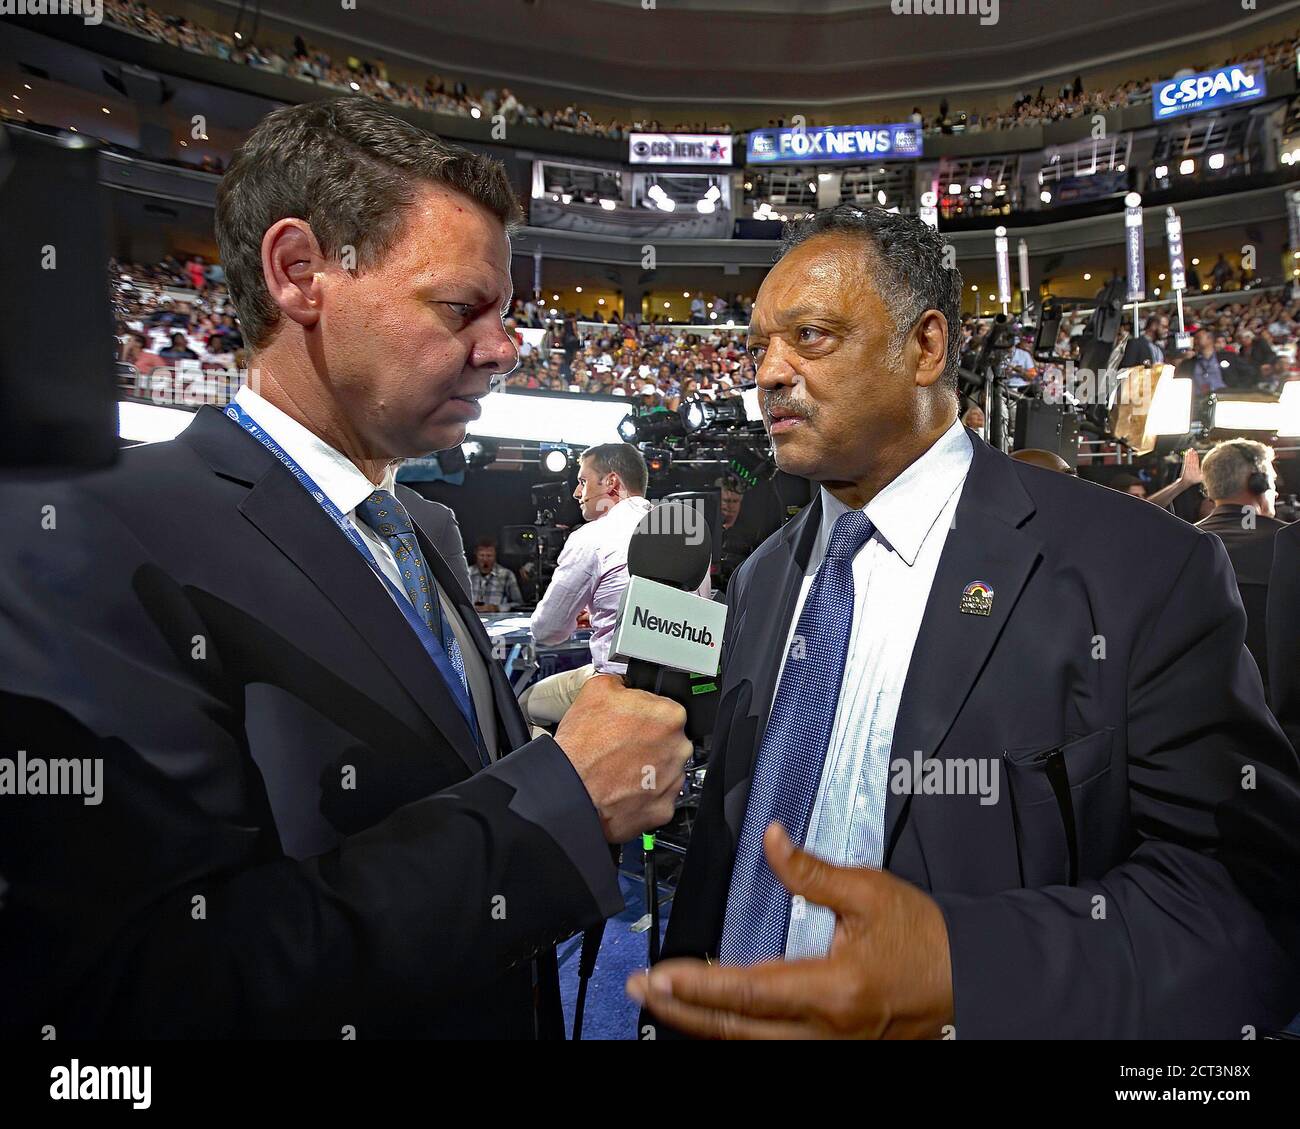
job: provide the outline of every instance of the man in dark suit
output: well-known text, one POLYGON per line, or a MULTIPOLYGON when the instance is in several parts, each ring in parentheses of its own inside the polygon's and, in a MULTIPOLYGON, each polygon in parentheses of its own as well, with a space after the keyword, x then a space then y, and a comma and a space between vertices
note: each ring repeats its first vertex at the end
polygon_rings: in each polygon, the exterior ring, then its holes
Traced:
POLYGON ((1164 351, 1159 342, 1162 337, 1162 330, 1167 331, 1169 319, 1153 314, 1146 319, 1143 333, 1131 335, 1125 346, 1120 365, 1121 368, 1129 368, 1141 365, 1155 365, 1163 363, 1164 351))
POLYGON ((1296 885, 1300 779, 1296 758, 1265 706, 1258 672, 1243 647, 1246 622, 1223 545, 1139 500, 1011 460, 956 424, 955 340, 961 277, 943 266, 942 238, 914 219, 842 205, 793 226, 756 300, 749 340, 778 464, 822 484, 814 503, 757 551, 734 577, 712 758, 659 965, 627 986, 647 1007, 642 1033, 729 1037, 1237 1037, 1287 1022, 1300 1002, 1296 885))
POLYGON ((1220 443, 1201 460, 1204 489, 1216 508, 1196 526, 1219 537, 1228 552, 1247 617, 1246 645, 1259 667, 1265 688, 1270 687, 1266 635, 1266 612, 1275 535, 1286 526, 1273 515, 1277 491, 1272 449, 1259 442, 1236 438, 1220 443))
POLYGON ((1238 354, 1216 349, 1214 333, 1203 328, 1194 335, 1194 353, 1178 363, 1175 375, 1193 380, 1193 394, 1199 400, 1211 394, 1233 389, 1252 388, 1258 380, 1257 369, 1238 354))
POLYGON ((492 380, 515 362, 500 316, 510 300, 508 229, 519 213, 503 167, 446 144, 357 97, 276 110, 252 132, 218 191, 217 234, 231 290, 254 355, 248 382, 226 412, 205 406, 176 441, 129 450, 116 468, 71 481, 0 488, 8 522, 0 580, 0 973, 6 986, 0 1033, 26 1038, 57 1037, 561 1037, 554 942, 622 907, 609 846, 668 820, 689 751, 681 706, 594 678, 554 736, 532 740, 462 584, 435 545, 446 515, 394 480, 396 461, 459 444, 492 380))
POLYGON ((1295 749, 1300 753, 1300 523, 1293 523, 1278 532, 1273 542, 1273 564, 1267 606, 1268 627, 1267 631, 1272 709, 1295 749))

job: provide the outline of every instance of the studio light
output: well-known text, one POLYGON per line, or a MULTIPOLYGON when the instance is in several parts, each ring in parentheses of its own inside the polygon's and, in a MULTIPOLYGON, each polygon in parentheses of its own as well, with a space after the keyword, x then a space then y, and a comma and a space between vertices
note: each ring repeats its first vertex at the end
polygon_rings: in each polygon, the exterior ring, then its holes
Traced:
POLYGON ((681 405, 678 410, 686 433, 693 433, 707 427, 732 427, 745 425, 747 421, 747 415, 743 401, 734 397, 715 402, 695 396, 681 405))
POLYGON ((1279 400, 1278 421, 1277 432, 1278 436, 1295 437, 1300 436, 1300 380, 1290 380, 1283 386, 1279 400))
POLYGON ((1264 400, 1237 400, 1220 398, 1215 401, 1211 426, 1211 431, 1238 434, 1252 433, 1258 436, 1273 436, 1283 424, 1283 406, 1280 401, 1264 400))
POLYGON ((539 466, 544 473, 553 477, 562 477, 567 474, 572 463, 571 457, 567 447, 543 445, 539 458, 539 466))
POLYGON ((617 428, 620 437, 626 442, 632 443, 645 442, 657 442, 672 437, 683 437, 686 433, 686 427, 679 412, 671 412, 664 409, 658 409, 645 413, 630 413, 621 420, 617 428))
POLYGON ((1192 402, 1192 379, 1164 376, 1157 383, 1153 396, 1146 426, 1148 432, 1154 435, 1185 435, 1190 429, 1192 402))

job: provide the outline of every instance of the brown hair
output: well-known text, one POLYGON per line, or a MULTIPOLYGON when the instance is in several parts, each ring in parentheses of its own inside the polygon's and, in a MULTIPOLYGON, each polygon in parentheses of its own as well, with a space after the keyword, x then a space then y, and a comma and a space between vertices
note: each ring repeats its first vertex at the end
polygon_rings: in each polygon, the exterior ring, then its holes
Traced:
POLYGON ((644 496, 648 481, 648 470, 641 452, 633 445, 621 442, 596 445, 583 451, 579 460, 591 459, 592 467, 600 476, 616 472, 631 494, 644 496))
POLYGON ((420 182, 443 184, 469 197, 500 219, 508 232, 522 221, 521 209, 501 162, 447 143, 361 96, 345 96, 273 110, 255 127, 234 158, 218 189, 215 228, 227 284, 246 338, 255 349, 267 345, 281 316, 265 285, 260 248, 265 232, 282 218, 295 217, 308 222, 323 252, 336 260, 352 247, 357 271, 376 265, 391 247, 402 227, 404 212, 420 182))

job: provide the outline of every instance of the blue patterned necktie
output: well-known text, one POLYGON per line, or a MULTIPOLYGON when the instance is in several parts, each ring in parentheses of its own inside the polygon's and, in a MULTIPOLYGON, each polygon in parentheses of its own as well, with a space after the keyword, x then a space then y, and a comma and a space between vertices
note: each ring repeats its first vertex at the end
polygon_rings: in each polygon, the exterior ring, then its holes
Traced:
POLYGON ((819 785, 838 704, 854 610, 853 558, 872 536, 874 527, 862 509, 843 513, 834 524, 825 555, 802 608, 754 768, 753 779, 733 869, 719 953, 722 964, 745 965, 783 957, 793 899, 770 870, 763 851, 763 834, 773 819, 781 823, 794 843, 802 845, 819 785))
POLYGON ((467 696, 470 692, 460 648, 441 608, 437 589, 422 554, 412 520, 402 504, 390 491, 377 490, 355 508, 357 518, 388 542, 402 576, 404 589, 416 611, 440 640, 467 696))

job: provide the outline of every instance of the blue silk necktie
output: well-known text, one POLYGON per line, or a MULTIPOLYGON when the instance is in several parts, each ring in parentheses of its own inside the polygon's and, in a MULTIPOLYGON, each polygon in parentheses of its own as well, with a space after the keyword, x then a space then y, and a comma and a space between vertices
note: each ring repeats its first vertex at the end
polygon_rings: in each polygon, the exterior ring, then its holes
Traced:
POLYGON ((803 843, 822 774, 840 694, 854 610, 853 558, 872 536, 875 528, 862 509, 843 513, 834 524, 825 554, 801 611, 754 768, 753 779, 732 873, 719 952, 721 964, 746 965, 783 957, 793 900, 768 867, 763 849, 763 835, 770 822, 779 820, 795 844, 803 843))
POLYGON ((471 713, 473 706, 460 648, 441 608, 437 589, 423 556, 412 520, 402 504, 390 491, 377 490, 355 508, 357 518, 388 542, 402 576, 404 589, 418 615, 440 640, 470 702, 471 713))

